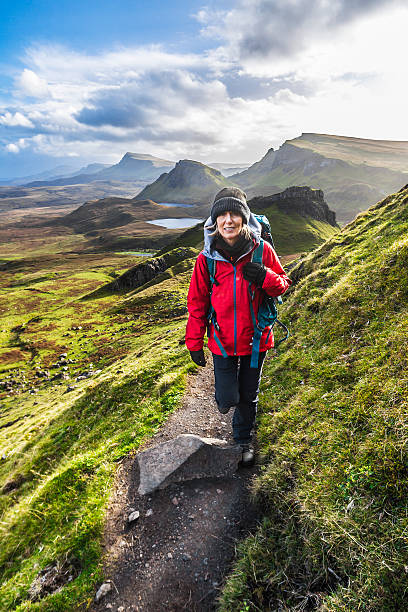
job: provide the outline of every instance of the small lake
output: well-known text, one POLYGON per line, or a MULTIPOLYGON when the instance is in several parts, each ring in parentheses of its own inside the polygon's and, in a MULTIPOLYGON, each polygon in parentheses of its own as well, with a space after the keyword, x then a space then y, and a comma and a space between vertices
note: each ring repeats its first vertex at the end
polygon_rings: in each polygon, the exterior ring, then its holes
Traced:
POLYGON ((201 222, 205 219, 191 218, 165 218, 163 219, 150 220, 146 222, 151 224, 164 227, 168 229, 183 229, 192 227, 201 222))
POLYGON ((165 203, 162 202, 158 203, 162 206, 171 207, 181 207, 185 208, 192 207, 194 206, 191 204, 170 203, 165 203))

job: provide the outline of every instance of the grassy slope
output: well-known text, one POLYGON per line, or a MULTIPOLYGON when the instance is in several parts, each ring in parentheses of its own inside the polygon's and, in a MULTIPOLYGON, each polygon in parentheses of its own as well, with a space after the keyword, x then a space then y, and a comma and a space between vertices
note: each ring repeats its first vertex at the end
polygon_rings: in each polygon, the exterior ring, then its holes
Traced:
POLYGON ((203 174, 208 181, 203 186, 199 183, 190 185, 183 185, 179 187, 170 187, 168 184, 168 173, 146 187, 136 196, 140 199, 151 199, 157 202, 180 202, 178 203, 206 202, 224 187, 231 186, 232 182, 228 179, 213 172, 211 168, 201 164, 203 174))
POLYGON ((0 512, 1 516, 0 533, 0 610, 72 610, 89 603, 101 578, 100 547, 104 516, 117 461, 138 448, 142 440, 153 433, 179 403, 184 391, 186 374, 192 367, 183 343, 185 320, 185 298, 193 262, 163 276, 160 282, 127 299, 110 296, 100 299, 81 300, 81 295, 101 284, 103 274, 94 279, 91 271, 67 275, 65 284, 46 268, 35 273, 47 278, 24 278, 24 270, 14 271, 14 288, 3 287, 3 296, 18 306, 18 312, 1 320, 8 349, 25 345, 19 371, 15 361, 4 365, 17 378, 25 378, 39 390, 31 395, 26 388, 12 397, 2 392, 0 412, 0 512), (74 578, 62 591, 34 603, 27 601, 28 589, 40 570, 55 562, 73 572, 74 578), (71 381, 47 381, 33 378, 34 366, 49 367, 52 375, 59 369, 51 367, 62 349, 75 360, 69 367, 71 381), (65 391, 77 374, 89 366, 91 360, 101 372, 77 383, 74 391, 65 391), (31 282, 52 294, 41 293, 35 305, 25 298, 25 286, 31 282), (9 329, 28 320, 32 321, 17 333, 9 329), (32 320, 34 313, 40 313, 37 321, 32 320), (82 330, 71 330, 80 323, 82 330), (70 293, 74 284, 76 295, 70 293))
POLYGON ((375 205, 300 263, 291 274, 299 279, 287 300, 283 320, 290 322, 292 336, 276 358, 268 362, 265 372, 260 412, 259 439, 265 461, 254 490, 265 507, 265 520, 258 532, 241 547, 241 558, 229 580, 222 599, 221 610, 343 610, 386 611, 407 609, 406 574, 408 563, 406 531, 408 527, 408 456, 407 451, 408 429, 408 193, 407 189, 375 205))

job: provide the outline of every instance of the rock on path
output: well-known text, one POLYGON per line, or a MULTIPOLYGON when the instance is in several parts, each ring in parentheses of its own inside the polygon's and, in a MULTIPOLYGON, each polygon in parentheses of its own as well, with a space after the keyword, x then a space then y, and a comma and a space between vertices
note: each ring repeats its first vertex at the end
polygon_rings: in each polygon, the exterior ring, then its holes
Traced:
MULTIPOLYGON (((126 459, 118 470, 115 489, 108 512, 105 534, 105 578, 115 586, 102 602, 91 607, 94 612, 104 609, 116 610, 121 607, 128 612, 174 612, 178 611, 205 612, 215 609, 217 596, 234 557, 236 542, 244 537, 257 521, 257 510, 250 501, 249 486, 255 471, 241 469, 231 477, 193 480, 187 482, 170 484, 167 488, 143 496, 138 493, 139 475, 134 456, 126 459), (137 521, 128 522, 129 515, 136 510, 141 514, 137 521)), ((218 412, 213 397, 213 373, 210 365, 190 377, 188 389, 182 407, 172 415, 152 439, 148 441, 142 450, 172 439, 181 434, 190 433, 204 437, 221 438, 232 444, 231 429, 232 412, 224 416, 218 412)))
POLYGON ((136 457, 139 471, 139 485, 138 492, 143 495, 165 488, 172 483, 189 481, 189 480, 212 477, 216 478, 233 476, 237 470, 242 454, 238 445, 228 445, 226 441, 215 438, 205 438, 192 434, 180 434, 175 438, 139 453, 136 457))

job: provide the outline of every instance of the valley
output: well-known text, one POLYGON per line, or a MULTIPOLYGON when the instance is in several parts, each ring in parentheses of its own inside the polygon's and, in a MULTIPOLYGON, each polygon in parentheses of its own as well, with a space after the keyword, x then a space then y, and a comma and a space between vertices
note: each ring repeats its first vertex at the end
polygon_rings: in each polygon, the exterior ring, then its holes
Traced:
MULTIPOLYGON (((197 372, 185 348, 186 297, 193 266, 202 245, 202 219, 207 218, 212 195, 225 184, 225 176, 203 164, 184 160, 136 194, 102 196, 82 202, 7 208, 0 213, 0 536, 0 607, 6 611, 88 609, 107 571, 102 560, 104 529, 119 464, 132 458, 186 402, 188 376, 197 372), (59 580, 48 592, 34 590, 44 568, 52 568, 59 580), (188 219, 193 227, 165 228, 164 223, 188 219), (201 196, 188 199, 193 188, 201 196)), ((233 567, 224 580, 217 606, 224 612, 239 609, 274 609, 281 603, 326 609, 386 608, 391 600, 404 607, 404 532, 406 525, 405 423, 406 369, 406 271, 407 187, 387 196, 341 229, 324 191, 300 184, 271 190, 267 178, 264 192, 249 198, 250 209, 269 218, 277 251, 294 282, 280 314, 289 325, 292 337, 266 364, 259 411, 260 464, 253 490, 263 518, 259 527, 240 544, 233 567)), ((307 135, 306 156, 332 154, 330 138, 316 143, 307 135)), ((382 173, 383 155, 364 153, 371 165, 382 173)), ((386 170, 401 179, 405 175, 392 151, 394 168, 386 170)), ((340 163, 361 165, 353 142, 354 160, 340 163)), ((342 156, 350 156, 347 140, 342 156)), ((238 174, 228 182, 243 180, 238 174)))

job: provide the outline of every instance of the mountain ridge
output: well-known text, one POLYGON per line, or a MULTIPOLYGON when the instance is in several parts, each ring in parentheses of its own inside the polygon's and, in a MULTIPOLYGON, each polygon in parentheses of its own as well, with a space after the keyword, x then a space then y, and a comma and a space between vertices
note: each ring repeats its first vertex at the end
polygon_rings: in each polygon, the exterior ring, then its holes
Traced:
POLYGON ((392 141, 373 141, 351 138, 314 134, 304 135, 297 138, 285 141, 277 151, 269 150, 263 158, 245 171, 229 178, 246 191, 249 197, 277 192, 289 186, 307 184, 314 188, 322 189, 329 205, 336 212, 339 222, 346 223, 390 192, 394 192, 407 182, 408 174, 396 169, 402 165, 398 158, 400 149, 406 150, 406 159, 408 168, 408 142, 397 141, 393 150, 392 141), (356 145, 371 148, 369 152, 365 150, 357 154, 356 145), (378 165, 380 158, 385 165, 389 159, 390 168, 378 165), (370 164, 363 162, 364 156, 374 161, 370 164), (343 149, 335 147, 342 142, 343 149), (331 156, 327 155, 328 148, 331 156))
MULTIPOLYGON (((141 154, 126 152, 118 163, 101 169, 96 172, 88 173, 83 172, 74 176, 58 178, 48 181, 38 181, 30 182, 24 186, 28 187, 55 186, 61 186, 98 181, 150 181, 154 180, 167 168, 174 166, 174 162, 156 157, 149 154, 141 154)), ((83 169, 85 170, 92 164, 83 169)))

